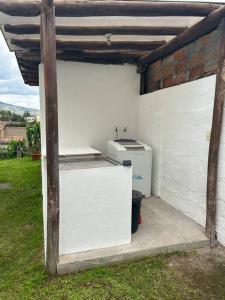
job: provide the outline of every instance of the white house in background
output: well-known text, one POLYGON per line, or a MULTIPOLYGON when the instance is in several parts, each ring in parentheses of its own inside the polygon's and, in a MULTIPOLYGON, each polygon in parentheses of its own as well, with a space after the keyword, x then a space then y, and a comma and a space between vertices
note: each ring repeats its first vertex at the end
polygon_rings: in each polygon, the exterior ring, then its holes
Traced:
POLYGON ((24 118, 27 123, 33 123, 36 119, 36 117, 34 116, 29 116, 24 118))
POLYGON ((24 80, 27 84, 40 86, 40 102, 44 231, 47 268, 49 272, 62 274, 109 263, 165 252, 199 247, 211 244, 217 240, 225 246, 225 160, 224 125, 220 128, 222 104, 220 96, 225 92, 219 90, 222 84, 225 65, 220 45, 225 45, 225 37, 219 25, 225 14, 225 7, 219 4, 197 3, 151 2, 117 1, 110 3, 112 10, 108 9, 108 2, 96 3, 68 1, 56 4, 56 63, 52 36, 54 20, 52 1, 44 1, 49 13, 43 12, 42 25, 43 39, 41 43, 44 54, 41 61, 39 50, 40 6, 36 1, 24 4, 13 1, 0 6, 2 30, 11 51, 15 51, 24 80), (107 154, 106 148, 107 142, 119 138, 140 141, 152 147, 153 154, 152 183, 152 196, 142 201, 142 222, 137 233, 131 236, 132 166, 112 160, 107 154), (209 147, 209 143, 220 146, 218 166, 218 181, 212 172, 216 166, 210 157, 217 157, 217 148, 209 147), (217 193, 211 186, 217 183, 217 193), (222 129, 222 141, 218 140, 222 129), (213 116, 214 103, 217 109, 213 116), (206 194, 207 185, 210 193, 206 194), (21 15, 23 22, 28 25, 21 24, 21 15), (213 132, 210 138, 211 127, 213 132))

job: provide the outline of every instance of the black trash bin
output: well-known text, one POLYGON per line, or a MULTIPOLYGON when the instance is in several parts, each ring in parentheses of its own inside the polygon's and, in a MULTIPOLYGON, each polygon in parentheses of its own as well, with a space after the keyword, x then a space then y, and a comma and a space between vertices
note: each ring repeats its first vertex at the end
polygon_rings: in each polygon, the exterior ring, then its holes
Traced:
POLYGON ((139 223, 139 218, 141 206, 141 203, 143 196, 141 192, 134 190, 132 192, 132 225, 131 232, 133 233, 137 232, 139 223))

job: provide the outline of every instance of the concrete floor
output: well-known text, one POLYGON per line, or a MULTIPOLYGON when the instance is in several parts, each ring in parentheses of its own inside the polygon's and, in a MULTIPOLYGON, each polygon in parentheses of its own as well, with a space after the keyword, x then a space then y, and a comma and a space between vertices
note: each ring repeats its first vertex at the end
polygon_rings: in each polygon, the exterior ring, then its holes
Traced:
POLYGON ((150 198, 145 198, 142 203, 142 223, 139 228, 138 232, 132 235, 132 243, 128 245, 85 252, 62 256, 60 258, 57 269, 59 274, 66 274, 81 270, 93 268, 101 265, 112 264, 123 261, 126 261, 143 257, 150 255, 154 255, 166 253, 179 250, 188 250, 202 247, 209 244, 209 241, 204 234, 204 229, 193 221, 160 199, 152 197, 150 198))

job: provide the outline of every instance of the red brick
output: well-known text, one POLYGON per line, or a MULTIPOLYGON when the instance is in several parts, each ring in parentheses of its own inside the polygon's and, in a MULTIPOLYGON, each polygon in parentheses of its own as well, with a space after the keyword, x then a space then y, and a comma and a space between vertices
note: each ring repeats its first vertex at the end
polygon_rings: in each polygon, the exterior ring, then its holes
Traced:
POLYGON ((207 71, 209 72, 204 72, 204 76, 203 74, 202 78, 205 77, 213 75, 217 74, 216 73, 216 71, 207 71))
POLYGON ((187 67, 187 62, 183 61, 185 62, 183 62, 176 64, 175 68, 175 72, 177 73, 181 73, 184 72, 187 67))
POLYGON ((148 83, 148 91, 151 92, 159 90, 163 88, 163 81, 161 80, 156 81, 154 80, 150 80, 148 83))
POLYGON ((152 73, 152 74, 154 81, 156 81, 161 80, 162 76, 162 71, 160 70, 157 71, 152 73))
POLYGON ((176 61, 178 62, 186 60, 187 55, 186 50, 187 49, 183 48, 175 52, 174 56, 176 61))
POLYGON ((180 84, 186 82, 186 77, 185 73, 181 73, 177 75, 176 76, 174 82, 175 85, 180 84))
POLYGON ((189 64, 191 68, 196 66, 199 65, 203 65, 204 63, 205 56, 205 52, 203 51, 198 51, 198 52, 191 56, 190 59, 190 64, 189 64))
POLYGON ((217 45, 216 47, 211 45, 209 45, 206 50, 205 53, 205 57, 206 55, 205 59, 207 60, 211 60, 215 59, 216 60, 218 58, 219 54, 219 48, 217 45))
POLYGON ((173 86, 174 83, 173 76, 170 76, 166 78, 163 80, 163 88, 165 88, 173 86))
POLYGON ((190 71, 189 79, 192 80, 199 79, 197 78, 203 77, 204 73, 204 65, 198 65, 200 66, 193 67, 190 71))
POLYGON ((152 65, 156 68, 160 68, 162 62, 163 61, 159 60, 157 61, 152 65))
POLYGON ((206 35, 204 36, 199 39, 200 44, 201 43, 203 44, 201 45, 207 46, 209 44, 210 40, 210 36, 208 35, 206 35))
POLYGON ((169 75, 174 74, 175 69, 174 64, 168 63, 170 64, 165 65, 161 70, 162 74, 161 72, 162 77, 167 77, 169 75))
POLYGON ((207 73, 212 74, 216 73, 217 69, 217 65, 218 66, 216 62, 213 64, 208 64, 210 65, 205 64, 204 67, 204 73, 207 73))

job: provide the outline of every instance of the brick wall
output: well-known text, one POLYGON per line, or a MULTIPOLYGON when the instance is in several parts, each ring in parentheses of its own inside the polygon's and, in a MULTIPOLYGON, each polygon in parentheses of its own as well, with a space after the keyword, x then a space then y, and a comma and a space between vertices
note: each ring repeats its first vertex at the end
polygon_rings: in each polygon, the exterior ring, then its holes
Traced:
POLYGON ((146 92, 149 93, 161 89, 177 85, 194 80, 212 75, 216 73, 219 50, 221 30, 217 29, 211 33, 201 38, 181 49, 177 51, 171 55, 150 65, 146 71, 146 92))

